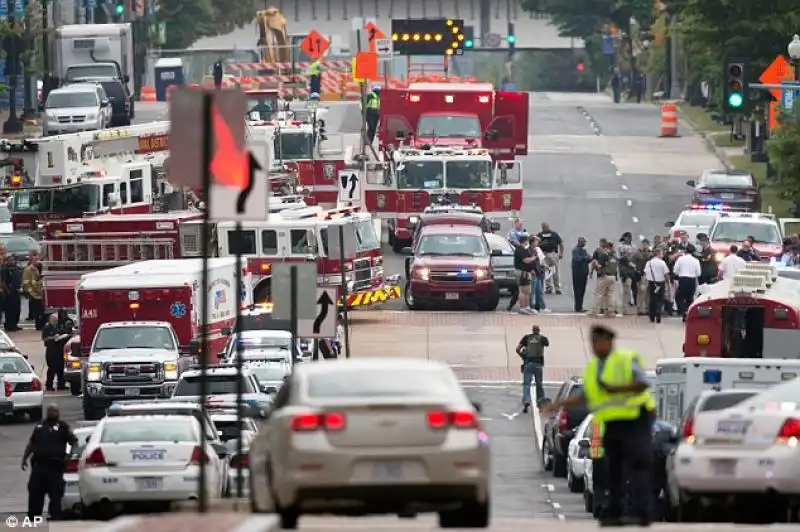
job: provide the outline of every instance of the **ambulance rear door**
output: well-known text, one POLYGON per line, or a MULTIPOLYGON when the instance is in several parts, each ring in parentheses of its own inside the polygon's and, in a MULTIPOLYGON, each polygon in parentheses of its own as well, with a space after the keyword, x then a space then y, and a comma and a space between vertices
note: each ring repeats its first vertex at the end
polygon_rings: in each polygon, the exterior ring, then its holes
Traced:
POLYGON ((495 92, 494 113, 495 119, 503 117, 511 117, 513 126, 512 134, 513 142, 513 155, 528 155, 529 117, 530 110, 529 105, 529 95, 525 92, 495 92))

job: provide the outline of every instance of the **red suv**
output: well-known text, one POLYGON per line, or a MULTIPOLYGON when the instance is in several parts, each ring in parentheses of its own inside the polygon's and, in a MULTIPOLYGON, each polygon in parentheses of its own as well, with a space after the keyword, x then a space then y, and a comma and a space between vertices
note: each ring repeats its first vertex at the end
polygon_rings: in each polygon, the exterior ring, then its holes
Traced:
POLYGON ((406 261, 405 303, 410 310, 421 310, 439 304, 475 305, 480 311, 494 311, 499 304, 499 294, 494 281, 494 275, 491 264, 491 257, 494 253, 488 245, 481 227, 474 225, 448 224, 435 224, 422 227, 414 240, 414 248, 404 248, 403 252, 411 256, 406 261))

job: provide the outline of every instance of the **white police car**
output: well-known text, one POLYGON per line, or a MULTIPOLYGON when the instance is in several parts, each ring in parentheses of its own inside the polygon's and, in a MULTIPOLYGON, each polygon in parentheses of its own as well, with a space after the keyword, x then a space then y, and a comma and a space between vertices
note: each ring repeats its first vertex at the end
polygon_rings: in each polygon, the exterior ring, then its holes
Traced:
MULTIPOLYGON (((220 400, 235 401, 237 397, 239 377, 236 366, 231 364, 221 364, 207 367, 206 374, 203 378, 200 366, 195 366, 181 374, 173 392, 172 399, 184 401, 201 401, 201 381, 204 377, 206 383, 206 393, 207 401, 220 400)), ((248 406, 266 410, 272 402, 271 396, 261 392, 258 380, 252 372, 246 368, 242 368, 241 381, 243 393, 243 403, 248 406)))
POLYGON ((694 205, 682 211, 674 222, 668 222, 664 225, 670 229, 670 238, 678 238, 685 233, 689 238, 689 242, 696 243, 698 234, 704 234, 708 235, 712 227, 725 209, 721 206, 710 204, 708 205, 694 205))
POLYGON ((245 417, 238 419, 235 403, 218 405, 211 403, 206 406, 210 416, 218 430, 228 450, 228 464, 225 494, 229 496, 238 496, 237 483, 241 468, 242 482, 242 494, 246 496, 249 492, 249 451, 250 443, 258 431, 257 423, 253 418, 245 417), (239 452, 239 441, 241 437, 242 453, 239 452))

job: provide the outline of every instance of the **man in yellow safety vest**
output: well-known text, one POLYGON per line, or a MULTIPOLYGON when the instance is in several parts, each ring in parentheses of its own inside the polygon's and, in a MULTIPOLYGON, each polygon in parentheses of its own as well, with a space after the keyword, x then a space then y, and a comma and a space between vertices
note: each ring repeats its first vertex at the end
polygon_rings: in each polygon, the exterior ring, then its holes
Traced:
POLYGON ((322 64, 320 59, 315 59, 309 66, 308 72, 309 78, 309 94, 315 93, 319 94, 321 91, 321 82, 322 64))
POLYGON ((593 515, 599 518, 607 504, 607 465, 604 459, 603 435, 605 427, 604 423, 596 419, 592 419, 591 426, 591 432, 589 452, 589 457, 592 461, 592 483, 593 505, 593 515))
POLYGON ((608 503, 599 519, 601 526, 618 526, 630 524, 650 526, 651 518, 652 432, 656 403, 643 368, 641 357, 634 351, 614 348, 615 333, 605 325, 594 325, 591 330, 592 348, 595 356, 588 362, 583 374, 583 394, 543 406, 542 411, 551 412, 563 407, 577 406, 584 403, 593 414, 595 420, 604 425, 603 452, 608 474, 608 503), (623 516, 626 481, 630 482, 630 516, 623 516), (630 473, 627 479, 624 472, 630 473))

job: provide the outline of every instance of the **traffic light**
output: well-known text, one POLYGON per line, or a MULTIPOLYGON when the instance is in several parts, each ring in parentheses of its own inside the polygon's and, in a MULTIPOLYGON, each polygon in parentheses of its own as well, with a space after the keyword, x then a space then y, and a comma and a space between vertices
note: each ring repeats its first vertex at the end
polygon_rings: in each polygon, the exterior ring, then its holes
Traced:
POLYGON ((576 64, 576 70, 580 73, 584 72, 585 68, 585 67, 584 63, 580 62, 576 64))
POLYGON ((516 46, 516 42, 515 31, 514 23, 509 22, 508 25, 507 40, 509 52, 509 56, 513 56, 515 51, 516 46))
POLYGON ((124 0, 116 0, 116 2, 114 8, 114 12, 115 16, 121 20, 124 16, 125 10, 124 0))
POLYGON ((463 49, 473 49, 475 45, 474 38, 474 30, 473 26, 465 26, 463 29, 464 40, 463 41, 463 49))
POLYGON ((392 37, 395 52, 404 55, 412 56, 419 55, 462 55, 467 41, 464 31, 463 20, 451 19, 392 19, 392 37))
POLYGON ((726 113, 748 113, 750 109, 750 102, 748 94, 748 61, 744 59, 728 59, 725 63, 724 80, 725 78, 723 108, 726 113))

